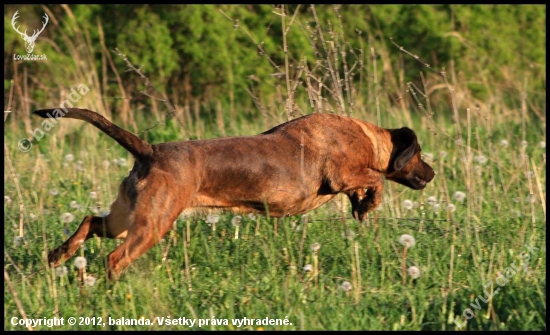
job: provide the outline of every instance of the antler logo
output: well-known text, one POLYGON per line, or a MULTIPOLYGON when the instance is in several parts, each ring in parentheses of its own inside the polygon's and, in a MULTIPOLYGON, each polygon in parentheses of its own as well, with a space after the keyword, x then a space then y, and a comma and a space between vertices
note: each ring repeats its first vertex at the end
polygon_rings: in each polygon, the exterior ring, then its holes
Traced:
POLYGON ((26 29, 25 32, 20 32, 19 29, 20 26, 16 27, 16 21, 18 18, 18 11, 16 11, 13 16, 12 19, 12 25, 15 31, 19 33, 21 35, 25 42, 25 47, 27 51, 27 53, 31 54, 34 48, 35 44, 35 42, 39 34, 43 31, 47 24, 49 20, 48 14, 44 13, 45 22, 43 22, 43 26, 41 30, 37 31, 38 30, 34 30, 34 32, 32 36, 28 36, 26 32, 28 31, 26 29))

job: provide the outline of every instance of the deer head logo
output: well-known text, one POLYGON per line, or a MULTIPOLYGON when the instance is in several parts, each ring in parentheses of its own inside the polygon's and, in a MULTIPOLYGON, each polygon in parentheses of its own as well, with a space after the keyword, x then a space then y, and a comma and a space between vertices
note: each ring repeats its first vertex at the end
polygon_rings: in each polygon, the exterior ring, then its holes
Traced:
POLYGON ((16 21, 18 18, 18 11, 16 11, 13 16, 12 19, 12 25, 15 31, 21 35, 25 42, 25 47, 27 51, 27 53, 31 54, 33 50, 35 45, 35 42, 39 34, 43 31, 47 24, 49 20, 48 14, 44 13, 45 22, 43 22, 43 26, 41 30, 37 31, 38 30, 34 30, 34 32, 32 36, 28 36, 26 32, 28 31, 26 29, 25 32, 20 32, 19 29, 20 26, 16 27, 16 21))

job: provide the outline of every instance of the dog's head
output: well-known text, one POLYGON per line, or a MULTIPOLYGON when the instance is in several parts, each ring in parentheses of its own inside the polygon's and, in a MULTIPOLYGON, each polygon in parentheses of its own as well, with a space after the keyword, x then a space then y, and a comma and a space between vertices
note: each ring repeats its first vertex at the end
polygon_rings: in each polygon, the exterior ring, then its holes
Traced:
POLYGON ((389 130, 393 147, 386 175, 387 179, 401 184, 413 189, 418 190, 425 188, 427 183, 431 181, 435 175, 434 170, 426 163, 422 160, 420 155, 421 149, 418 143, 415 133, 409 128, 404 127, 399 129, 391 129, 389 130))

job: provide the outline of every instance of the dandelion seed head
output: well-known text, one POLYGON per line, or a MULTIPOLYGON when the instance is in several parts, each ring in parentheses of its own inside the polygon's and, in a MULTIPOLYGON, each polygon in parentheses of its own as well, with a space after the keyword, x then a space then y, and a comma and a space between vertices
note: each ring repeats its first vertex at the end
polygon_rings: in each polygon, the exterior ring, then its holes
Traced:
POLYGON ((488 159, 484 155, 480 155, 475 157, 475 160, 477 163, 482 165, 487 163, 488 159))
POLYGON ((528 146, 528 142, 526 140, 522 140, 520 143, 520 146, 524 148, 528 146))
POLYGON ((340 287, 343 291, 348 292, 352 289, 352 284, 348 281, 344 281, 340 286, 340 287))
POLYGON ((409 210, 413 209, 414 208, 414 204, 411 200, 407 199, 405 200, 404 200, 402 205, 404 209, 409 210))
POLYGON ((307 214, 303 214, 301 217, 301 223, 303 224, 307 224, 308 222, 308 218, 307 214))
POLYGON ((14 239, 14 244, 15 246, 19 246, 23 244, 25 240, 23 236, 16 236, 14 239))
POLYGON ((57 188, 53 188, 49 190, 49 194, 53 196, 55 196, 59 194, 59 192, 57 188))
POLYGON ((545 141, 541 141, 540 143, 539 141, 539 146, 544 149, 545 149, 546 143, 545 141))
POLYGON ((347 230, 341 233, 342 237, 349 240, 354 240, 356 234, 353 230, 349 229, 347 229, 347 230))
POLYGON ((83 171, 85 170, 83 162, 80 160, 76 162, 76 169, 79 171, 83 171))
POLYGON ((120 166, 126 166, 127 164, 127 162, 125 158, 120 158, 116 160, 116 164, 120 166))
POLYGON ((74 216, 72 213, 63 213, 61 217, 61 220, 65 223, 69 223, 73 222, 75 217, 74 216))
POLYGON ((78 203, 74 200, 70 202, 70 207, 76 209, 78 209, 80 207, 78 203))
POLYGON ((55 269, 55 272, 58 277, 62 277, 67 275, 68 273, 68 268, 65 266, 60 266, 55 269))
POLYGON ((399 243, 404 246, 408 248, 412 248, 415 244, 415 239, 413 236, 406 234, 404 234, 399 237, 399 243))
POLYGON ((93 191, 89 193, 89 197, 92 199, 97 199, 98 195, 97 192, 93 191))
POLYGON ((456 191, 453 195, 453 199, 459 202, 463 202, 465 200, 466 196, 466 194, 464 192, 460 191, 456 191))
POLYGON ((9 196, 5 196, 4 199, 4 203, 8 205, 11 204, 12 201, 10 197, 9 196))
POLYGON ((74 264, 78 269, 82 269, 86 267, 87 265, 87 259, 85 257, 79 256, 75 258, 74 264))
POLYGON ((214 224, 218 222, 219 220, 219 215, 209 215, 206 217, 206 221, 211 224, 214 224))
POLYGON ((85 285, 90 286, 94 286, 97 279, 96 278, 92 276, 86 275, 86 278, 85 276, 84 281, 85 285))
POLYGON ((420 277, 421 272, 419 268, 415 266, 412 266, 408 268, 408 273, 411 278, 416 279, 420 277))
POLYGON ((432 206, 432 210, 436 213, 439 212, 441 206, 439 205, 441 204, 435 204, 432 206))
POLYGON ((303 269, 304 272, 308 272, 312 271, 313 268, 311 264, 308 264, 304 266, 303 269))
POLYGON ((252 213, 250 213, 246 216, 251 220, 256 220, 257 216, 256 218, 256 214, 252 213))
POLYGON ((422 155, 424 160, 427 161, 432 162, 434 159, 434 155, 431 153, 425 153, 422 155))
POLYGON ((29 218, 33 221, 37 219, 37 217, 34 213, 30 213, 29 216, 29 218))
POLYGON ((234 226, 240 226, 242 220, 242 216, 238 215, 236 216, 234 216, 231 220, 231 224, 234 226))
POLYGON ((66 162, 72 162, 74 159, 74 155, 72 154, 66 154, 64 158, 66 162))
POLYGON ((505 148, 509 146, 509 142, 506 140, 504 139, 500 141, 500 146, 505 147, 505 148))
POLYGON ((439 152, 439 155, 442 159, 446 157, 448 154, 446 151, 442 150, 439 152))
POLYGON ((313 243, 310 247, 313 252, 318 252, 320 250, 321 244, 316 242, 317 243, 313 243))
POLYGON ((455 212, 456 210, 456 206, 453 204, 448 204, 447 209, 447 211, 451 212, 455 212))
POLYGON ((475 172, 476 174, 476 175, 480 176, 482 174, 482 170, 483 171, 481 166, 480 166, 477 165, 473 167, 474 174, 475 172))
POLYGON ((433 205, 437 204, 437 198, 434 196, 430 196, 429 198, 428 196, 427 202, 428 204, 433 205))

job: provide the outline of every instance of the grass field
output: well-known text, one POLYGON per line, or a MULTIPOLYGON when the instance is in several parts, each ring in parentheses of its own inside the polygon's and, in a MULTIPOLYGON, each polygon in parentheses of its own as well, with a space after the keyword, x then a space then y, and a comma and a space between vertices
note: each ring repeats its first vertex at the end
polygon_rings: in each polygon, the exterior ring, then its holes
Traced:
MULTIPOLYGON (((434 94, 440 101, 432 111, 426 97, 422 108, 392 106, 385 100, 357 97, 353 116, 389 128, 408 126, 415 130, 422 145, 424 159, 436 170, 436 178, 421 192, 385 181, 384 203, 361 224, 351 218, 349 201, 342 196, 305 215, 281 219, 220 214, 215 224, 213 218, 199 215, 179 218, 162 241, 130 266, 116 283, 107 283, 104 259, 121 241, 92 238, 62 268, 48 269, 45 255, 72 234, 86 215, 105 212, 115 198, 119 184, 132 167, 133 158, 114 141, 83 121, 61 120, 26 152, 20 151, 17 141, 30 136, 22 121, 28 111, 13 110, 5 121, 4 168, 4 330, 21 330, 23 315, 36 321, 63 317, 63 326, 38 325, 33 329, 80 330, 439 330, 539 330, 546 329, 546 180, 545 117, 526 112, 531 103, 525 96, 517 108, 505 108, 503 94, 493 87, 493 103, 469 105, 466 84, 458 80, 446 85, 431 79, 430 85, 442 84, 434 94), (120 319, 148 321, 152 324, 129 325, 120 319), (77 324, 69 325, 69 317, 74 317, 77 324), (117 319, 120 324, 110 324, 110 319, 117 319)), ((257 134, 286 119, 285 100, 280 100, 250 122, 244 117, 232 119, 222 111, 200 119, 188 112, 184 132, 176 121, 159 125, 146 134, 153 143, 169 140, 257 134)), ((137 114, 137 129, 144 130, 157 122, 137 114)), ((301 110, 310 113, 307 98, 295 99, 301 110)), ((40 127, 42 120, 30 118, 31 130, 40 127)), ((88 94, 77 106, 88 107, 88 94)), ((51 105, 36 108, 54 107, 60 103, 52 99, 51 105)))
MULTIPOLYGON (((12 316, 20 317, 17 300, 29 318, 60 316, 119 318, 161 317, 228 320, 228 325, 201 325, 206 329, 453 329, 464 322, 463 310, 470 307, 475 315, 465 327, 469 329, 545 329, 546 297, 545 206, 545 167, 543 138, 530 137, 524 146, 511 124, 501 130, 509 136, 478 141, 482 148, 466 163, 461 160, 462 151, 449 138, 430 146, 429 133, 420 131, 425 153, 432 153, 437 176, 424 191, 415 191, 387 182, 384 204, 361 225, 351 219, 347 200, 342 197, 302 217, 274 220, 261 215, 254 219, 244 216, 238 230, 231 222, 232 214, 220 215, 215 228, 200 216, 179 219, 163 241, 133 264, 118 283, 107 285, 103 259, 116 245, 117 241, 92 239, 77 253, 88 260, 84 275, 97 278, 93 286, 81 280, 73 259, 66 263, 67 274, 61 277, 45 267, 45 254, 72 233, 85 215, 107 209, 116 194, 118 184, 132 166, 132 159, 106 136, 74 146, 70 136, 61 139, 53 129, 38 147, 24 154, 16 148, 17 134, 7 133, 6 145, 4 219, 5 270, 9 273, 11 286, 5 289, 5 329, 21 329, 10 324, 12 316), (233 326, 231 319, 288 319, 292 325, 261 325, 233 326), (490 301, 484 292, 491 294, 499 287, 496 280, 514 261, 520 268, 490 301), (417 241, 405 254, 398 238, 404 233, 413 236, 417 241), (401 270, 403 262, 406 268, 417 266, 421 275, 415 280, 401 270), (526 263, 526 245, 538 248, 526 263), (316 242, 321 246, 315 253, 311 248, 316 242), (480 311, 472 308, 480 301, 480 311)), ((110 329, 187 329, 188 325, 156 326, 106 326, 110 329)), ((65 326, 58 329, 105 329, 98 325, 65 326)))

